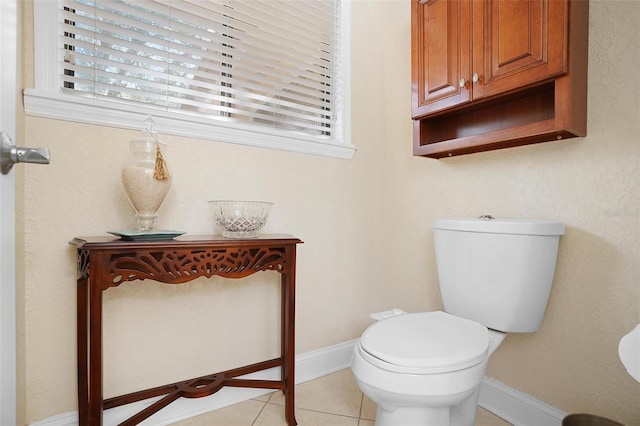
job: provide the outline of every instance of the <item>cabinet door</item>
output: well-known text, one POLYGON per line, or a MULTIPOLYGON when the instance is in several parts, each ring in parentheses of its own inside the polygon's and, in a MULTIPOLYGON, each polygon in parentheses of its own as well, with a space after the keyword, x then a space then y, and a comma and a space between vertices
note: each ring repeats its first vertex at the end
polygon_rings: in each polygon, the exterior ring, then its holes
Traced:
POLYGON ((568 0, 474 0, 472 4, 473 28, 473 54, 472 76, 477 73, 478 81, 473 83, 473 99, 504 93, 556 77, 567 72, 566 57, 568 14, 568 0))
POLYGON ((470 54, 471 4, 469 0, 412 0, 412 116, 416 118, 470 101, 469 85, 467 81, 470 74, 470 54))

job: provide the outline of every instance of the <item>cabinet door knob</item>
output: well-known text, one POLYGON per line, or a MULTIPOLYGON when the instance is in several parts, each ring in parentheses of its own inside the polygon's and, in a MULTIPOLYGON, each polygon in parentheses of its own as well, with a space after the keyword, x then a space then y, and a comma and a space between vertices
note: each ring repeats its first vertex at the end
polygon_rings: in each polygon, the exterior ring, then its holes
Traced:
POLYGON ((478 73, 476 72, 474 72, 472 76, 472 81, 474 84, 479 82, 480 78, 478 73))
POLYGON ((466 82, 465 78, 460 78, 459 82, 459 86, 460 88, 464 88, 466 84, 466 82))

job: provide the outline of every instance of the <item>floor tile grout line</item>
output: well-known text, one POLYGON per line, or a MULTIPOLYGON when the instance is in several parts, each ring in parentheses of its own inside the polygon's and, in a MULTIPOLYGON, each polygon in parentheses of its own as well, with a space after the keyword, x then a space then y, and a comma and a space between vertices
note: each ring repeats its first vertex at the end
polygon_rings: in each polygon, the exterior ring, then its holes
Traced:
MULTIPOLYGON (((340 414, 328 411, 315 409, 296 407, 295 406, 295 410, 299 410, 311 412, 324 414, 354 419, 359 419, 359 415, 340 414)), ((279 407, 283 407, 283 405, 278 403, 272 402, 267 402, 264 404, 266 404, 279 407)))
POLYGON ((339 417, 354 419, 358 420, 359 418, 356 416, 349 415, 343 414, 338 414, 326 411, 316 410, 304 408, 297 408, 297 410, 324 414, 339 417))
MULTIPOLYGON (((263 402, 263 406, 262 407, 255 417, 250 426, 255 426, 256 423, 264 411, 268 403, 268 400, 263 402)), ((260 402, 262 402, 261 400, 260 402)))

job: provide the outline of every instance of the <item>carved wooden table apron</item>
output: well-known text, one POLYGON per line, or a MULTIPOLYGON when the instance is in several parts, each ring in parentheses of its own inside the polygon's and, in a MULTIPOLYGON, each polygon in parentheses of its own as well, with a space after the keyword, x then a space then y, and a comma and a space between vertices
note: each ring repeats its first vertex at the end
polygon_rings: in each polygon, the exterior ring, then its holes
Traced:
POLYGON ((285 396, 285 416, 289 426, 296 425, 294 414, 294 343, 296 246, 302 240, 286 235, 263 235, 256 239, 233 240, 215 236, 184 236, 174 240, 158 241, 124 241, 110 237, 77 238, 70 242, 77 247, 78 257, 77 300, 77 343, 79 418, 80 425, 102 425, 102 410, 154 397, 165 395, 153 404, 120 424, 134 426, 180 397, 197 398, 211 395, 224 386, 277 389, 282 390, 285 396), (242 278, 260 271, 278 271, 281 276, 281 357, 234 369, 103 400, 102 347, 102 292, 111 287, 116 287, 126 281, 149 279, 170 284, 181 284, 200 277, 218 276, 232 278, 242 278), (250 380, 237 377, 274 367, 281 367, 281 380, 250 380))

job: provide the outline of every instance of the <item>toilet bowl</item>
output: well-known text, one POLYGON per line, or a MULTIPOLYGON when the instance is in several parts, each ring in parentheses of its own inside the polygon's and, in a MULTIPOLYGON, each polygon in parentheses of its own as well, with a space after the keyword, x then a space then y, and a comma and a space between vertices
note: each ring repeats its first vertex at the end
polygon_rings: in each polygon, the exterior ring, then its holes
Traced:
POLYGON ((530 333, 539 328, 547 304, 556 264, 559 237, 565 233, 562 223, 531 220, 497 220, 485 214, 480 219, 439 219, 434 222, 434 240, 439 282, 444 310, 393 316, 377 322, 366 329, 354 350, 351 366, 356 381, 364 394, 377 404, 376 426, 473 426, 480 387, 490 357, 509 333, 530 333))
POLYGON ((397 316, 378 322, 367 329, 354 350, 351 368, 362 391, 377 404, 376 426, 401 426, 448 425, 473 426, 480 383, 484 375, 489 357, 502 341, 506 334, 487 329, 481 324, 439 311, 397 316))

